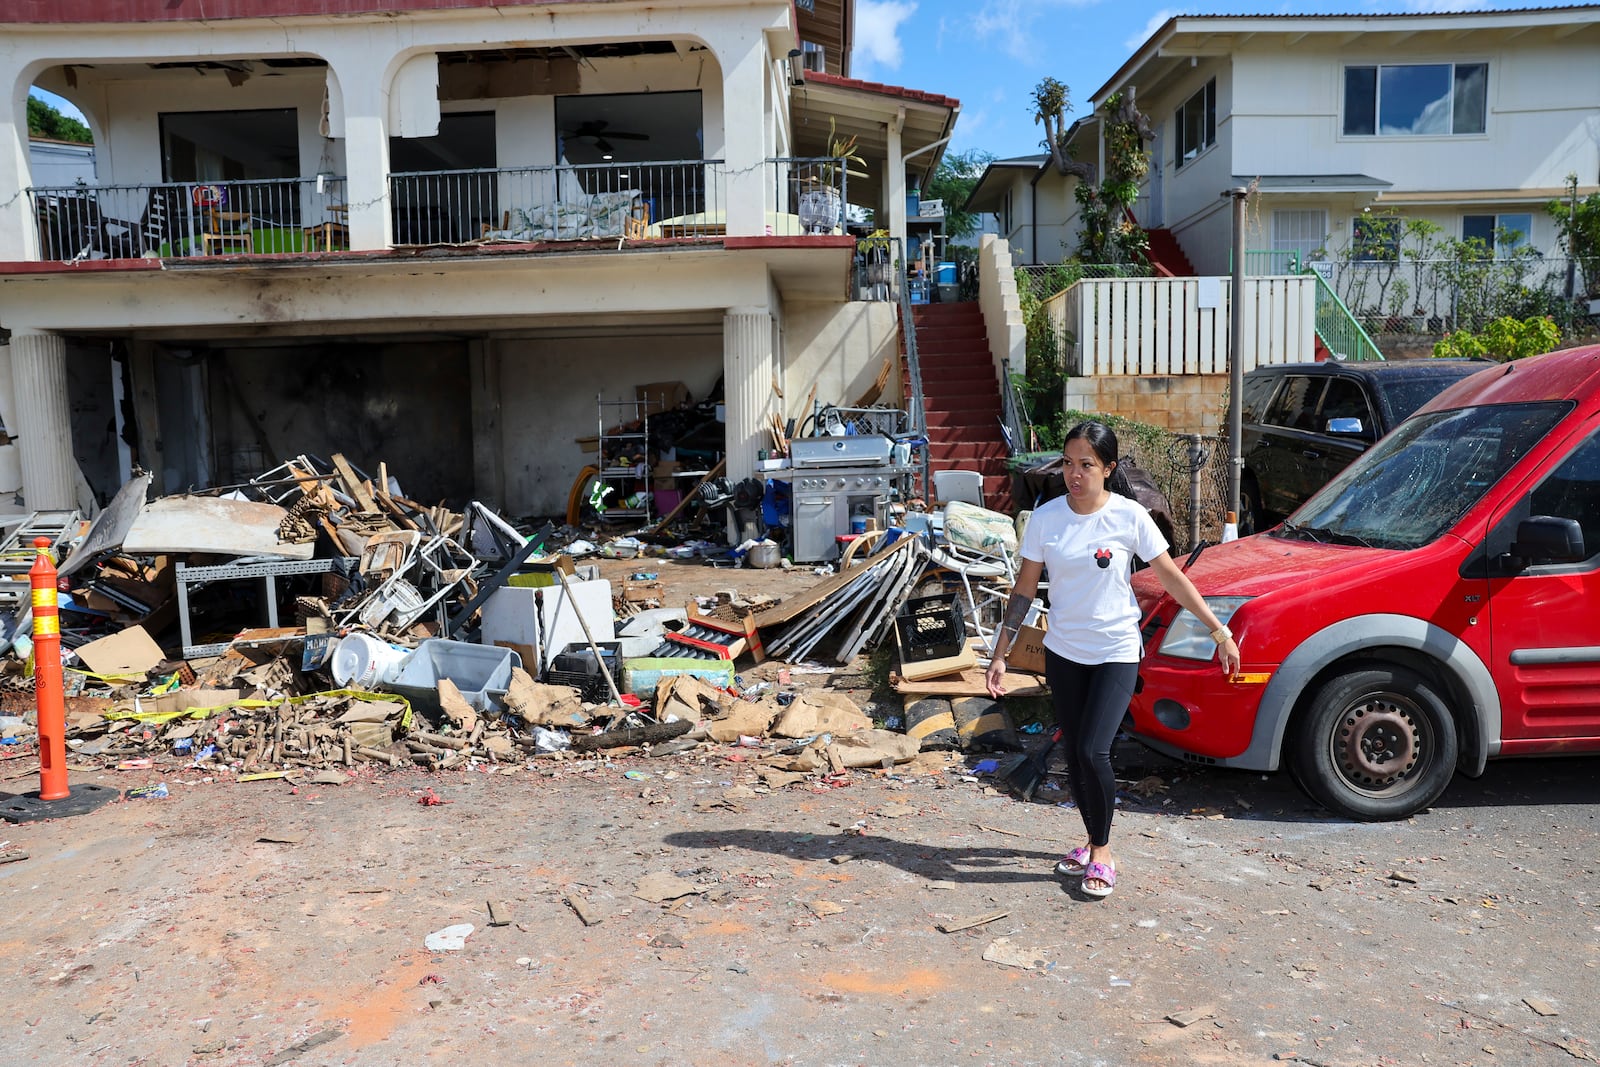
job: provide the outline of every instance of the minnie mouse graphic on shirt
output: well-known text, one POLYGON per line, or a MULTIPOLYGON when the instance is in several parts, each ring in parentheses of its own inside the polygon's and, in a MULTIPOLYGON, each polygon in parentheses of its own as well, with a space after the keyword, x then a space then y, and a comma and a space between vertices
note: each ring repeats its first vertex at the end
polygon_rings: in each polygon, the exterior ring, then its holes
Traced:
POLYGON ((1095 551, 1094 556, 1098 567, 1102 569, 1109 568, 1112 557, 1112 551, 1108 548, 1100 548, 1095 551))

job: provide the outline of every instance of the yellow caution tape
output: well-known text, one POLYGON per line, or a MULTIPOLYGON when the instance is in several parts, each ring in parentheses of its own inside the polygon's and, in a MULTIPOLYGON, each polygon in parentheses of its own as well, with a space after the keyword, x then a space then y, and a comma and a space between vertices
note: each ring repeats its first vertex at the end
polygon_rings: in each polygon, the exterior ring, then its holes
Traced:
MULTIPOLYGON (((283 702, 254 699, 239 699, 212 706, 170 711, 134 711, 130 708, 118 708, 107 711, 103 717, 107 719, 126 719, 145 723, 162 724, 181 718, 205 719, 231 708, 261 709, 275 706, 283 702)), ((348 698, 369 702, 386 702, 400 704, 403 709, 400 722, 401 729, 409 729, 413 715, 412 708, 408 699, 398 694, 369 692, 352 690, 333 690, 290 698, 288 704, 301 704, 323 697, 348 698)))

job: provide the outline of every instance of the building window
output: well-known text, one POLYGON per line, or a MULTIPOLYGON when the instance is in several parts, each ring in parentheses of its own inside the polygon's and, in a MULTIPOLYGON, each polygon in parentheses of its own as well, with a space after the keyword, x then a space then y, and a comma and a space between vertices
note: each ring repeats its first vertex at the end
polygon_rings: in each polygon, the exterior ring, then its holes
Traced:
POLYGON ((1352 258, 1359 261, 1394 261, 1399 258, 1400 242, 1403 231, 1403 219, 1398 216, 1379 216, 1364 214, 1352 219, 1352 258))
POLYGON ((1462 238, 1466 241, 1481 241, 1485 251, 1504 256, 1528 245, 1533 221, 1532 213, 1465 215, 1462 221, 1462 238))
POLYGON ((1175 118, 1177 141, 1175 167, 1180 168, 1216 141, 1215 79, 1213 78, 1178 109, 1175 118))
POLYGON ((1487 92, 1487 64, 1445 64, 1346 66, 1343 131, 1346 136, 1426 136, 1483 134, 1486 130, 1487 92))
POLYGON ((1004 194, 1001 211, 999 215, 999 228, 1001 235, 1009 238, 1013 232, 1013 194, 1010 190, 1004 194))
MULTIPOLYGON (((1272 250, 1279 253, 1294 253, 1303 265, 1312 255, 1325 247, 1327 231, 1327 217, 1324 210, 1274 210, 1272 217, 1272 250)), ((1275 256, 1274 260, 1285 259, 1287 256, 1275 256)))

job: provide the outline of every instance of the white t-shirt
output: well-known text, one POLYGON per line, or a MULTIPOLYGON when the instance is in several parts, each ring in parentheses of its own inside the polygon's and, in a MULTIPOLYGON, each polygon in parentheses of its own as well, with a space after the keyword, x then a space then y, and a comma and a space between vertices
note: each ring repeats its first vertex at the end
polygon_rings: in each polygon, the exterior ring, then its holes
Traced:
POLYGON ((1080 664, 1091 665, 1110 662, 1138 662, 1142 655, 1138 607, 1130 580, 1133 555, 1147 563, 1170 548, 1148 511, 1134 500, 1113 492, 1104 505, 1091 515, 1081 515, 1071 509, 1068 496, 1055 497, 1033 513, 1025 529, 1019 550, 1023 559, 1043 562, 1048 576, 1050 607, 1044 645, 1059 655, 1080 664))

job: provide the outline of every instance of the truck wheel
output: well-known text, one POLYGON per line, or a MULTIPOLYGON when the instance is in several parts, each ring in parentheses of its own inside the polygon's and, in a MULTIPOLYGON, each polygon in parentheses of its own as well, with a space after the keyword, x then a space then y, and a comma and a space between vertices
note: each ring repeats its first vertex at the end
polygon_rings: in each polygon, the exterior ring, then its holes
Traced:
POLYGON ((1260 532, 1268 527, 1266 514, 1263 509, 1259 489, 1253 477, 1246 475, 1240 482, 1240 510, 1237 526, 1239 536, 1243 537, 1260 532))
POLYGON ((1316 694, 1309 713, 1297 733, 1290 756, 1297 780, 1312 798, 1335 812, 1361 820, 1401 819, 1426 807, 1442 793, 1452 777, 1457 758, 1457 735, 1454 718, 1428 681, 1415 672, 1400 666, 1352 671, 1328 681, 1316 694))

